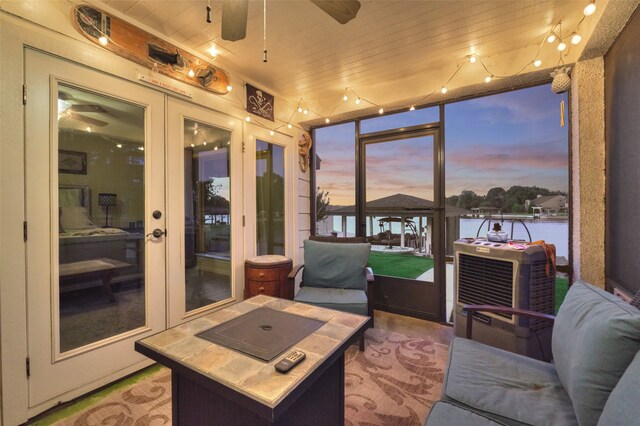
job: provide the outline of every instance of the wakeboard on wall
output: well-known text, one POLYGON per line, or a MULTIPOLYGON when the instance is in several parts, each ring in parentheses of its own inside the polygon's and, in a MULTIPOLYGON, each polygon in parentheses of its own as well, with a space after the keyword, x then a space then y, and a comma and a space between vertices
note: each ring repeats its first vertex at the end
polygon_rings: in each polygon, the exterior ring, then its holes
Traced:
POLYGON ((229 76, 225 71, 189 53, 162 39, 119 18, 110 15, 96 8, 86 5, 81 5, 72 9, 72 21, 75 28, 88 39, 109 51, 159 73, 190 85, 204 89, 217 94, 228 94, 229 76))

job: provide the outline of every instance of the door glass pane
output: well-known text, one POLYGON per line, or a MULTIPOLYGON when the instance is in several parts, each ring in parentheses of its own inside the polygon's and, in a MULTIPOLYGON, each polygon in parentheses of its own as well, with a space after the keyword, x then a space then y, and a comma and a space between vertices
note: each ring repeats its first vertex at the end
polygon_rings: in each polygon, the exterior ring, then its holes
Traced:
POLYGON ((285 239, 284 219, 285 217, 284 204, 284 147, 263 141, 257 139, 256 144, 256 190, 257 222, 257 255, 273 254, 284 255, 285 249, 284 243, 285 239))
POLYGON ((60 352, 66 352, 145 325, 144 225, 145 197, 144 117, 145 111, 143 107, 66 85, 59 85, 58 98, 58 173, 59 291, 59 334, 60 352))
POLYGON ((184 119, 184 128, 185 240, 185 312, 191 311, 231 297, 231 255, 230 177, 229 170, 231 132, 200 122, 184 119))
POLYGON ((363 134, 395 129, 431 123, 436 123, 440 121, 439 112, 439 106, 422 108, 411 111, 406 111, 393 114, 387 114, 383 116, 378 116, 368 119, 360 121, 360 133, 363 134))
POLYGON ((366 236, 372 247, 369 263, 375 274, 387 276, 433 282, 433 266, 432 245, 434 185, 433 180, 433 136, 424 136, 409 139, 367 144, 365 156, 366 166, 366 236))
POLYGON ((316 215, 315 234, 323 236, 352 237, 356 235, 355 206, 355 178, 356 174, 355 141, 355 124, 352 122, 320 128, 314 131, 315 155, 315 173, 317 186, 315 196, 315 209, 316 215))

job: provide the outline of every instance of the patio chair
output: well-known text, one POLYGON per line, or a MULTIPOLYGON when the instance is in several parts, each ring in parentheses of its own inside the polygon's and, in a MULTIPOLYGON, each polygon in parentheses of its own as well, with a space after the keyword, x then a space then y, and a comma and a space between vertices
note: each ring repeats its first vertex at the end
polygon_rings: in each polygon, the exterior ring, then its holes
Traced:
MULTIPOLYGON (((295 295, 294 300, 313 305, 372 317, 368 325, 373 327, 373 315, 372 304, 369 299, 369 286, 373 279, 373 273, 367 265, 371 245, 364 242, 364 238, 312 237, 304 242, 304 264, 295 266, 288 277, 291 286, 295 285, 295 278, 302 270, 302 278, 299 292, 295 295)), ((359 350, 364 351, 364 330, 360 337, 359 350)))

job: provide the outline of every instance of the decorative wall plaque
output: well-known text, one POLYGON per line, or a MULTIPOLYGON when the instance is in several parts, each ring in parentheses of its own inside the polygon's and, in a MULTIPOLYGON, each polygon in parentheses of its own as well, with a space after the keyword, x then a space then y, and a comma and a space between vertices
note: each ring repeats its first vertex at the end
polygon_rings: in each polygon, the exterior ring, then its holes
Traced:
POLYGON ((254 87, 249 84, 246 84, 246 103, 248 112, 263 118, 274 121, 274 96, 254 87))

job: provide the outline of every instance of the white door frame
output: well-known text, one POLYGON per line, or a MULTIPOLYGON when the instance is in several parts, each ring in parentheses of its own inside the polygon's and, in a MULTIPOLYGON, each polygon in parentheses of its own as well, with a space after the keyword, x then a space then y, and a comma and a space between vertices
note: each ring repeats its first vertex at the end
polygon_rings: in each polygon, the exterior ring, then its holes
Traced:
POLYGON ((293 148, 293 138, 289 135, 274 131, 273 136, 269 130, 250 123, 245 123, 245 141, 244 178, 245 226, 244 230, 245 238, 245 249, 244 254, 246 259, 256 256, 257 250, 257 226, 256 203, 256 140, 260 140, 284 147, 284 160, 285 174, 284 178, 285 192, 285 256, 292 258, 298 247, 294 247, 297 227, 291 226, 293 221, 299 219, 294 204, 297 199, 295 189, 298 175, 296 170, 295 153, 293 148))
POLYGON ((197 105, 169 97, 168 101, 167 114, 168 141, 167 146, 167 176, 171 177, 167 183, 167 198, 172 201, 167 204, 168 245, 167 250, 169 262, 167 266, 168 278, 167 298, 168 326, 172 327, 191 319, 208 313, 217 308, 242 300, 242 290, 244 286, 243 260, 242 216, 243 212, 242 181, 242 137, 243 127, 240 119, 197 105), (185 224, 184 139, 184 119, 190 119, 226 130, 231 133, 230 159, 231 237, 231 278, 232 288, 231 298, 185 313, 185 224))
POLYGON ((29 379, 29 411, 38 412, 54 405, 59 401, 70 399, 152 363, 147 358, 133 351, 133 341, 164 329, 166 321, 163 311, 153 310, 154 306, 165 306, 165 249, 162 241, 147 241, 145 245, 145 284, 146 326, 131 331, 61 355, 52 335, 57 335, 58 275, 58 249, 57 202, 58 184, 57 155, 49 154, 57 151, 58 128, 57 111, 57 82, 63 82, 122 99, 145 107, 145 231, 165 225, 151 218, 151 211, 158 209, 164 212, 164 95, 153 90, 28 49, 26 53, 26 77, 29 99, 25 110, 26 214, 30 237, 26 243, 27 262, 28 338, 31 375, 29 379), (28 125, 34 123, 50 122, 50 126, 28 125), (43 326, 53 323, 55 327, 43 326))

